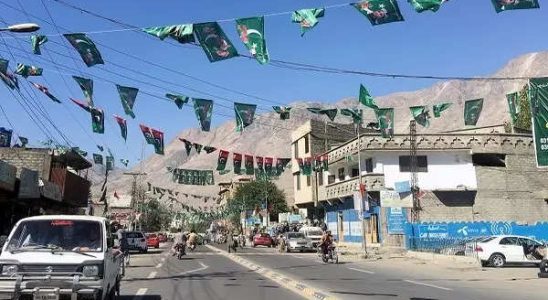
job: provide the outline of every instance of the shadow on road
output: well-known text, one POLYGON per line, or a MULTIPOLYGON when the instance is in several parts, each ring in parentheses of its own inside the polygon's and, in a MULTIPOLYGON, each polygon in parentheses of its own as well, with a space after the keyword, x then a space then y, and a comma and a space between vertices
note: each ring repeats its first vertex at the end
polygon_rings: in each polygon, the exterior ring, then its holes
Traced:
POLYGON ((398 297, 398 295, 396 294, 378 293, 363 293, 359 292, 341 291, 330 291, 331 293, 349 295, 354 295, 371 296, 375 296, 394 297, 398 297))

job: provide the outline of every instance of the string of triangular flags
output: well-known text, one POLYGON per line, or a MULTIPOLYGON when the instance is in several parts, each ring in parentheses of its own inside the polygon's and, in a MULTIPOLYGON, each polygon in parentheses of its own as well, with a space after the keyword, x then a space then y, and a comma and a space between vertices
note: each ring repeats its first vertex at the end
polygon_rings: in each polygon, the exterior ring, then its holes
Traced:
MULTIPOLYGON (((292 159, 289 158, 276 158, 276 162, 274 166, 274 158, 272 157, 255 156, 247 154, 233 153, 233 173, 238 174, 255 175, 258 180, 268 180, 269 177, 280 176, 292 159), (242 169, 242 162, 245 163, 242 169)), ((217 171, 221 172, 225 170, 229 158, 230 152, 225 150, 220 149, 217 164, 217 171)))
MULTIPOLYGON (((203 199, 204 203, 206 203, 210 200, 217 200, 217 198, 210 196, 200 195, 196 194, 179 192, 174 190, 154 185, 147 181, 147 191, 152 193, 154 195, 159 195, 158 199, 162 199, 167 193, 169 200, 180 201, 177 197, 180 195, 187 198, 191 197, 198 199, 203 199)), ((170 172, 168 168, 169 173, 173 170, 172 168, 170 172)))
POLYGON ((176 183, 187 185, 214 185, 214 181, 213 170, 198 170, 190 169, 172 168, 168 167, 167 169, 172 175, 172 181, 176 183))
POLYGON ((316 156, 301 158, 296 158, 297 163, 301 174, 307 176, 311 176, 313 172, 319 172, 328 171, 329 164, 328 159, 328 154, 321 154, 316 156))

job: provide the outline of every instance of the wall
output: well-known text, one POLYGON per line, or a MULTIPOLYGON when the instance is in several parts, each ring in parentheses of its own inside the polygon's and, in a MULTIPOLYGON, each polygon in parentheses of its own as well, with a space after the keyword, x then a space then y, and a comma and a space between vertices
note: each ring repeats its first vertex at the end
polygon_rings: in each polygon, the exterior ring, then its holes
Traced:
POLYGON ((18 148, 0 148, 0 159, 9 163, 17 167, 17 177, 19 177, 21 169, 25 168, 38 171, 39 177, 49 181, 50 176, 51 156, 49 149, 18 148))
POLYGON ((338 241, 341 241, 338 232, 338 216, 340 212, 342 214, 343 242, 354 243, 362 243, 362 223, 360 220, 358 212, 354 207, 352 198, 346 198, 343 202, 338 202, 333 205, 328 205, 324 206, 326 213, 326 222, 329 229, 338 241))

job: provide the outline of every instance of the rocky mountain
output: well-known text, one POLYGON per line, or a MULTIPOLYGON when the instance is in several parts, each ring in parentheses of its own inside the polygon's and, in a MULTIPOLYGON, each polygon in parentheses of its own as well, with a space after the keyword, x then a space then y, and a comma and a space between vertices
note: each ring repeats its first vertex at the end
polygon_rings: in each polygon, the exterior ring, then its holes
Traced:
MULTIPOLYGON (((463 129, 463 108, 465 100, 484 98, 484 107, 477 126, 484 126, 501 124, 508 119, 508 110, 505 94, 519 90, 526 84, 526 80, 452 80, 437 83, 430 87, 415 91, 395 93, 375 98, 380 107, 395 107, 396 132, 407 132, 411 116, 408 107, 416 105, 430 105, 441 102, 453 102, 452 106, 438 119, 432 119, 430 128, 418 128, 419 132, 436 132, 463 129)), ((177 136, 205 145, 220 147, 227 151, 276 157, 290 157, 291 132, 311 118, 327 118, 307 112, 306 107, 346 108, 359 106, 356 98, 346 98, 334 104, 326 104, 310 102, 292 102, 291 120, 282 121, 275 112, 262 113, 256 116, 255 122, 242 133, 235 132, 235 121, 229 121, 205 134, 196 128, 184 130, 177 136)), ((173 183, 166 167, 206 169, 215 169, 218 152, 198 154, 194 151, 187 157, 183 143, 176 139, 166 144, 164 156, 154 155, 145 160, 142 165, 147 174, 143 180, 162 187, 173 189, 179 192, 210 196, 216 196, 219 189, 217 185, 209 186, 187 186, 173 183)), ((548 51, 524 55, 510 61, 501 69, 489 77, 539 77, 548 76, 548 51)), ((127 193, 131 186, 132 178, 115 172, 111 175, 110 182, 111 190, 127 193)), ((293 201, 292 175, 287 170, 275 183, 286 192, 289 202, 293 201)), ((205 203, 201 199, 178 197, 192 206, 213 206, 213 202, 205 203)), ((215 174, 215 182, 228 181, 235 175, 230 173, 222 176, 215 174)), ((373 110, 365 109, 364 122, 375 121, 373 110)), ((95 178, 93 190, 95 197, 99 198, 100 178, 95 178)), ((351 123, 350 117, 338 115, 334 122, 343 123, 351 123)), ((232 168, 232 155, 226 167, 232 168)), ((134 171, 138 171, 141 166, 136 166, 134 171)))

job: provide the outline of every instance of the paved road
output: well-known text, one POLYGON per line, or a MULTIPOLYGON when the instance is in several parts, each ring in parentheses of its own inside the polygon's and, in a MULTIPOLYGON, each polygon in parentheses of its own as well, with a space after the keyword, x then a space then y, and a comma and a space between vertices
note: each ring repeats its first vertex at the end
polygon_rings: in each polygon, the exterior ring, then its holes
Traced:
POLYGON ((286 300, 302 299, 297 295, 273 282, 221 255, 212 252, 207 248, 200 246, 182 260, 167 254, 168 250, 165 246, 157 250, 150 250, 148 254, 132 254, 130 266, 122 283, 121 300, 128 300, 137 299, 144 300, 213 299, 224 299, 253 300, 257 299, 286 300))
MULTIPOLYGON (((548 299, 548 295, 545 288, 548 283, 546 279, 536 279, 537 268, 529 268, 483 269, 474 267, 465 269, 449 266, 442 266, 399 260, 388 260, 357 262, 344 261, 344 256, 339 265, 327 264, 322 263, 314 253, 279 253, 274 249, 256 247, 239 250, 237 255, 262 266, 329 293, 340 299, 367 299, 452 300, 470 300, 489 299, 504 300, 527 299, 548 299)), ((225 246, 219 248, 224 250, 225 246)))

